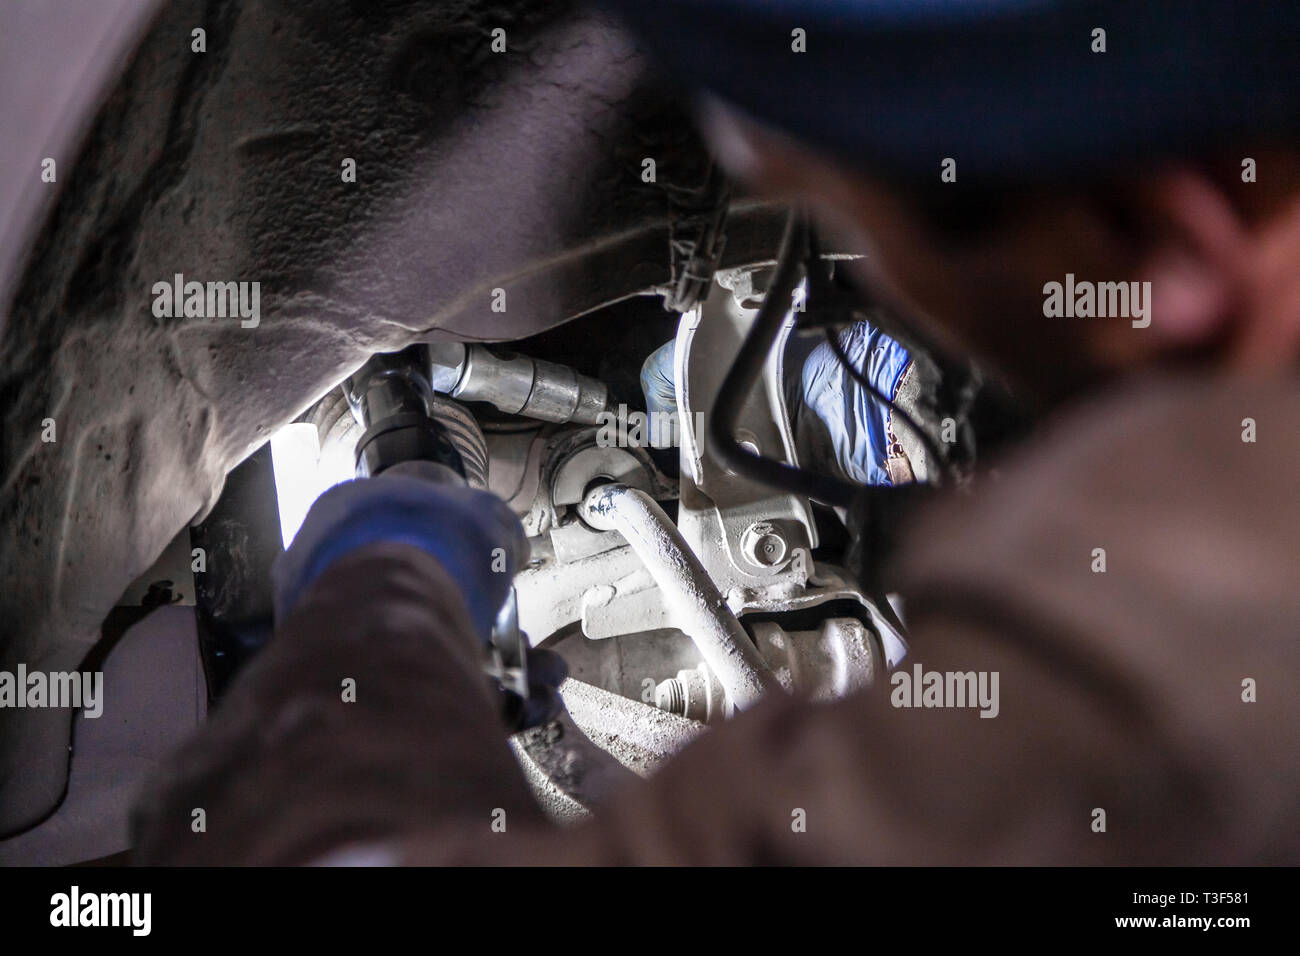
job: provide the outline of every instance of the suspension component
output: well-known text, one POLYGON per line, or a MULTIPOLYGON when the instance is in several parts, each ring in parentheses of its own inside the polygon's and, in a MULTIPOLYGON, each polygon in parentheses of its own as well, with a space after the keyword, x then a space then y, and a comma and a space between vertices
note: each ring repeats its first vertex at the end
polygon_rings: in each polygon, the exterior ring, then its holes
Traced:
POLYGON ((473 414, 457 401, 435 393, 431 396, 430 409, 432 417, 442 425, 452 443, 460 454, 466 480, 470 486, 482 489, 488 489, 489 454, 485 436, 473 414))
POLYGON ((661 507, 644 491, 621 484, 602 484, 588 492, 578 512, 593 529, 620 531, 657 583, 678 627, 692 638, 711 671, 718 677, 731 706, 742 711, 756 703, 763 693, 780 687, 778 680, 720 594, 717 587, 661 507))

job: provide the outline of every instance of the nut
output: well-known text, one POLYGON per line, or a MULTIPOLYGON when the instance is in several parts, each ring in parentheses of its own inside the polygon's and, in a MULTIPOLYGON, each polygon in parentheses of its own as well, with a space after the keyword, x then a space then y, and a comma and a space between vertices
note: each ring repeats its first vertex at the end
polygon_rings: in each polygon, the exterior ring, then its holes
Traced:
POLYGON ((775 526, 767 522, 756 522, 746 529, 741 538, 741 547, 745 558, 757 567, 770 568, 780 564, 785 559, 788 548, 786 539, 775 526))

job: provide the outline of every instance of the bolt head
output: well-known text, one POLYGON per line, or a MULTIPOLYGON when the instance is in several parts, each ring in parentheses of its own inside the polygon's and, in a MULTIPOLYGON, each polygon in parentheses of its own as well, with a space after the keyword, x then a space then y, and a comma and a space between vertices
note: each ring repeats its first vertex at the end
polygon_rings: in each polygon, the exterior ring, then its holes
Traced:
POLYGON ((774 525, 766 522, 757 522, 744 531, 741 541, 742 550, 747 560, 759 567, 768 568, 778 565, 785 559, 788 549, 786 539, 774 525))

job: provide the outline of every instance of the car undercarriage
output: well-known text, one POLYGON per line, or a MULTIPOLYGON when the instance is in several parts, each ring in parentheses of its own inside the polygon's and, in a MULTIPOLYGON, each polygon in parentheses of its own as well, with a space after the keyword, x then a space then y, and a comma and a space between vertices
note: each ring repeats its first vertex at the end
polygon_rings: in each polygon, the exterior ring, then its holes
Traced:
MULTIPOLYGON (((168 745, 200 719, 270 635, 270 568, 314 494, 351 475, 362 430, 345 382, 375 356, 414 355, 475 483, 501 496, 524 524, 531 552, 515 583, 517 626, 529 648, 556 651, 567 663, 564 715, 511 741, 542 803, 559 819, 579 819, 631 774, 644 775, 734 709, 782 687, 827 700, 870 684, 907 653, 901 611, 863 572, 863 515, 745 473, 705 451, 716 407, 725 397, 735 448, 796 472, 802 462, 782 364, 791 335, 842 328, 844 315, 805 314, 788 288, 778 330, 742 395, 725 388, 727 374, 778 279, 786 208, 745 195, 719 174, 667 83, 616 25, 582 7, 550 2, 364 3, 347 0, 178 0, 143 18, 104 88, 80 89, 51 196, 27 223, 28 252, 11 274, 0 376, 4 436, 0 462, 0 670, 103 668, 109 694, 139 704, 112 734, 58 708, 12 710, 0 755, 0 858, 72 863, 125 851, 127 794, 168 745), (648 406, 639 378, 648 355, 672 341, 674 412, 665 419, 648 406), (480 38, 503 28, 515 58, 495 57, 480 38), (230 307, 213 318, 203 306, 228 285, 230 307), (257 299, 235 297, 233 283, 254 283, 257 299)), ((965 409, 948 400, 913 410, 927 432, 965 409)), ((829 240, 813 255, 830 269, 850 254, 829 240)))

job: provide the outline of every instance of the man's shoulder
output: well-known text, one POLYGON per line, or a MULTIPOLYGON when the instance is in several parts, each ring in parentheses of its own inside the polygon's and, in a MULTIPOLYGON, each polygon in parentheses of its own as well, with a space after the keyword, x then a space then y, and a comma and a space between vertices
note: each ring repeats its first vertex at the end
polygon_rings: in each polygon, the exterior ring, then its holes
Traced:
POLYGON ((899 560, 899 572, 912 589, 930 590, 962 584, 973 589, 1043 589, 1046 597, 1085 601, 1108 595, 1114 600, 1158 602, 1199 589, 1203 600, 1270 599, 1300 578, 1300 551, 1294 544, 1300 521, 1300 381, 1207 381, 1166 378, 1128 385, 1082 403, 1056 417, 1030 445, 1008 457, 969 494, 951 494, 915 525, 899 560))

